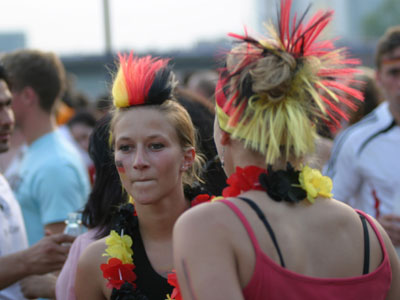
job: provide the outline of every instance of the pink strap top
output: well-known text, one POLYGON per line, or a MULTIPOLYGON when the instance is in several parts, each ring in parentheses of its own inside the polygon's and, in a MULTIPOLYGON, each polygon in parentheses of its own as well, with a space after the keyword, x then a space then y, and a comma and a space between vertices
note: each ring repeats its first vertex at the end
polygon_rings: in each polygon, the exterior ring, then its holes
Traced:
POLYGON ((389 259, 383 240, 378 230, 373 222, 364 212, 356 211, 365 217, 373 229, 378 239, 382 249, 383 255, 383 260, 380 266, 373 271, 367 274, 353 277, 341 278, 320 278, 307 276, 293 272, 279 265, 262 252, 255 235, 248 221, 238 207, 228 200, 219 200, 228 206, 237 216, 241 221, 247 232, 252 242, 255 252, 256 257, 255 268, 251 280, 243 290, 245 299, 259 300, 257 299, 280 300, 300 299, 315 300, 319 299, 330 300, 338 299, 345 300, 376 300, 385 299, 391 283, 391 271, 389 259))

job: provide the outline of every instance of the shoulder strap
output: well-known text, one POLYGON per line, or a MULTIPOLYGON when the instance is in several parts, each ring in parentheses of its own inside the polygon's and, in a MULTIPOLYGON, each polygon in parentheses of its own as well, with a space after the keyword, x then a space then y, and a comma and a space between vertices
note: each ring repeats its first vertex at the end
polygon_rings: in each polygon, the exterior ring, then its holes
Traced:
POLYGON ((241 221, 249 236, 254 248, 256 253, 260 253, 262 251, 261 250, 255 235, 251 227, 250 223, 249 223, 244 215, 235 204, 225 199, 221 199, 223 200, 218 200, 218 203, 223 203, 231 209, 241 221))
POLYGON ((259 218, 263 223, 267 230, 276 249, 279 256, 281 266, 285 268, 285 265, 283 257, 275 235, 273 231, 271 226, 266 218, 266 217, 257 204, 253 201, 247 198, 241 197, 237 198, 247 203, 256 213, 259 218))
POLYGON ((368 228, 367 223, 365 216, 357 212, 359 215, 362 223, 364 235, 364 256, 363 271, 363 275, 368 274, 369 272, 370 252, 370 245, 368 228))
POLYGON ((356 209, 355 210, 358 214, 363 216, 372 228, 374 230, 375 234, 377 237, 380 244, 383 255, 383 260, 387 260, 388 256, 387 252, 386 247, 381 234, 374 222, 372 221, 371 217, 364 212, 356 209))

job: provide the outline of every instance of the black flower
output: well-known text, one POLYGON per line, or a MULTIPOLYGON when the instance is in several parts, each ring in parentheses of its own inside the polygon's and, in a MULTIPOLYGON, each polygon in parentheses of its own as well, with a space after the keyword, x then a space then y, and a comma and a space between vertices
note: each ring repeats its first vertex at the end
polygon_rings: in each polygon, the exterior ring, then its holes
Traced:
POLYGON ((292 166, 288 163, 286 170, 273 171, 271 166, 268 167, 268 173, 262 173, 259 177, 259 181, 261 185, 266 191, 269 196, 274 200, 279 202, 282 201, 286 201, 292 203, 296 203, 306 198, 307 194, 300 186, 299 180, 299 176, 300 172, 295 170, 292 166))

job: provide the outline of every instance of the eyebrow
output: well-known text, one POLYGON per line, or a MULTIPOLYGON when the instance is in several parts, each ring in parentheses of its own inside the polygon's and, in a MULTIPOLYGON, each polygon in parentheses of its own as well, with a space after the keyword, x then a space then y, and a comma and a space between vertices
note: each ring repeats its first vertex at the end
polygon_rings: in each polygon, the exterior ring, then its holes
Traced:
MULTIPOLYGON (((164 135, 160 134, 152 134, 154 135, 150 135, 145 138, 149 140, 150 140, 158 138, 165 138, 163 139, 168 138, 164 135)), ((116 141, 121 141, 132 140, 132 138, 127 136, 121 136, 123 137, 119 137, 116 141)))

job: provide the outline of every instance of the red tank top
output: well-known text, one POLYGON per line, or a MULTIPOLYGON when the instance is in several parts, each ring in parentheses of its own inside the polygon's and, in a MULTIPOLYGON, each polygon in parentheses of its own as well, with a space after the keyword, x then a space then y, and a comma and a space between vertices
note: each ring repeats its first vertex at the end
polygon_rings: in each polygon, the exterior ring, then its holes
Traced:
POLYGON ((376 300, 385 299, 391 284, 391 271, 390 264, 387 252, 381 236, 375 225, 365 213, 357 211, 365 217, 373 229, 379 241, 383 254, 383 260, 380 266, 372 272, 367 274, 354 277, 340 278, 321 278, 311 277, 299 274, 282 267, 262 252, 255 235, 249 223, 243 214, 233 203, 226 200, 219 200, 225 204, 238 216, 246 230, 252 242, 255 252, 256 257, 255 268, 251 280, 243 290, 245 299, 260 300, 289 300, 293 299, 322 300, 358 300, 376 300))

